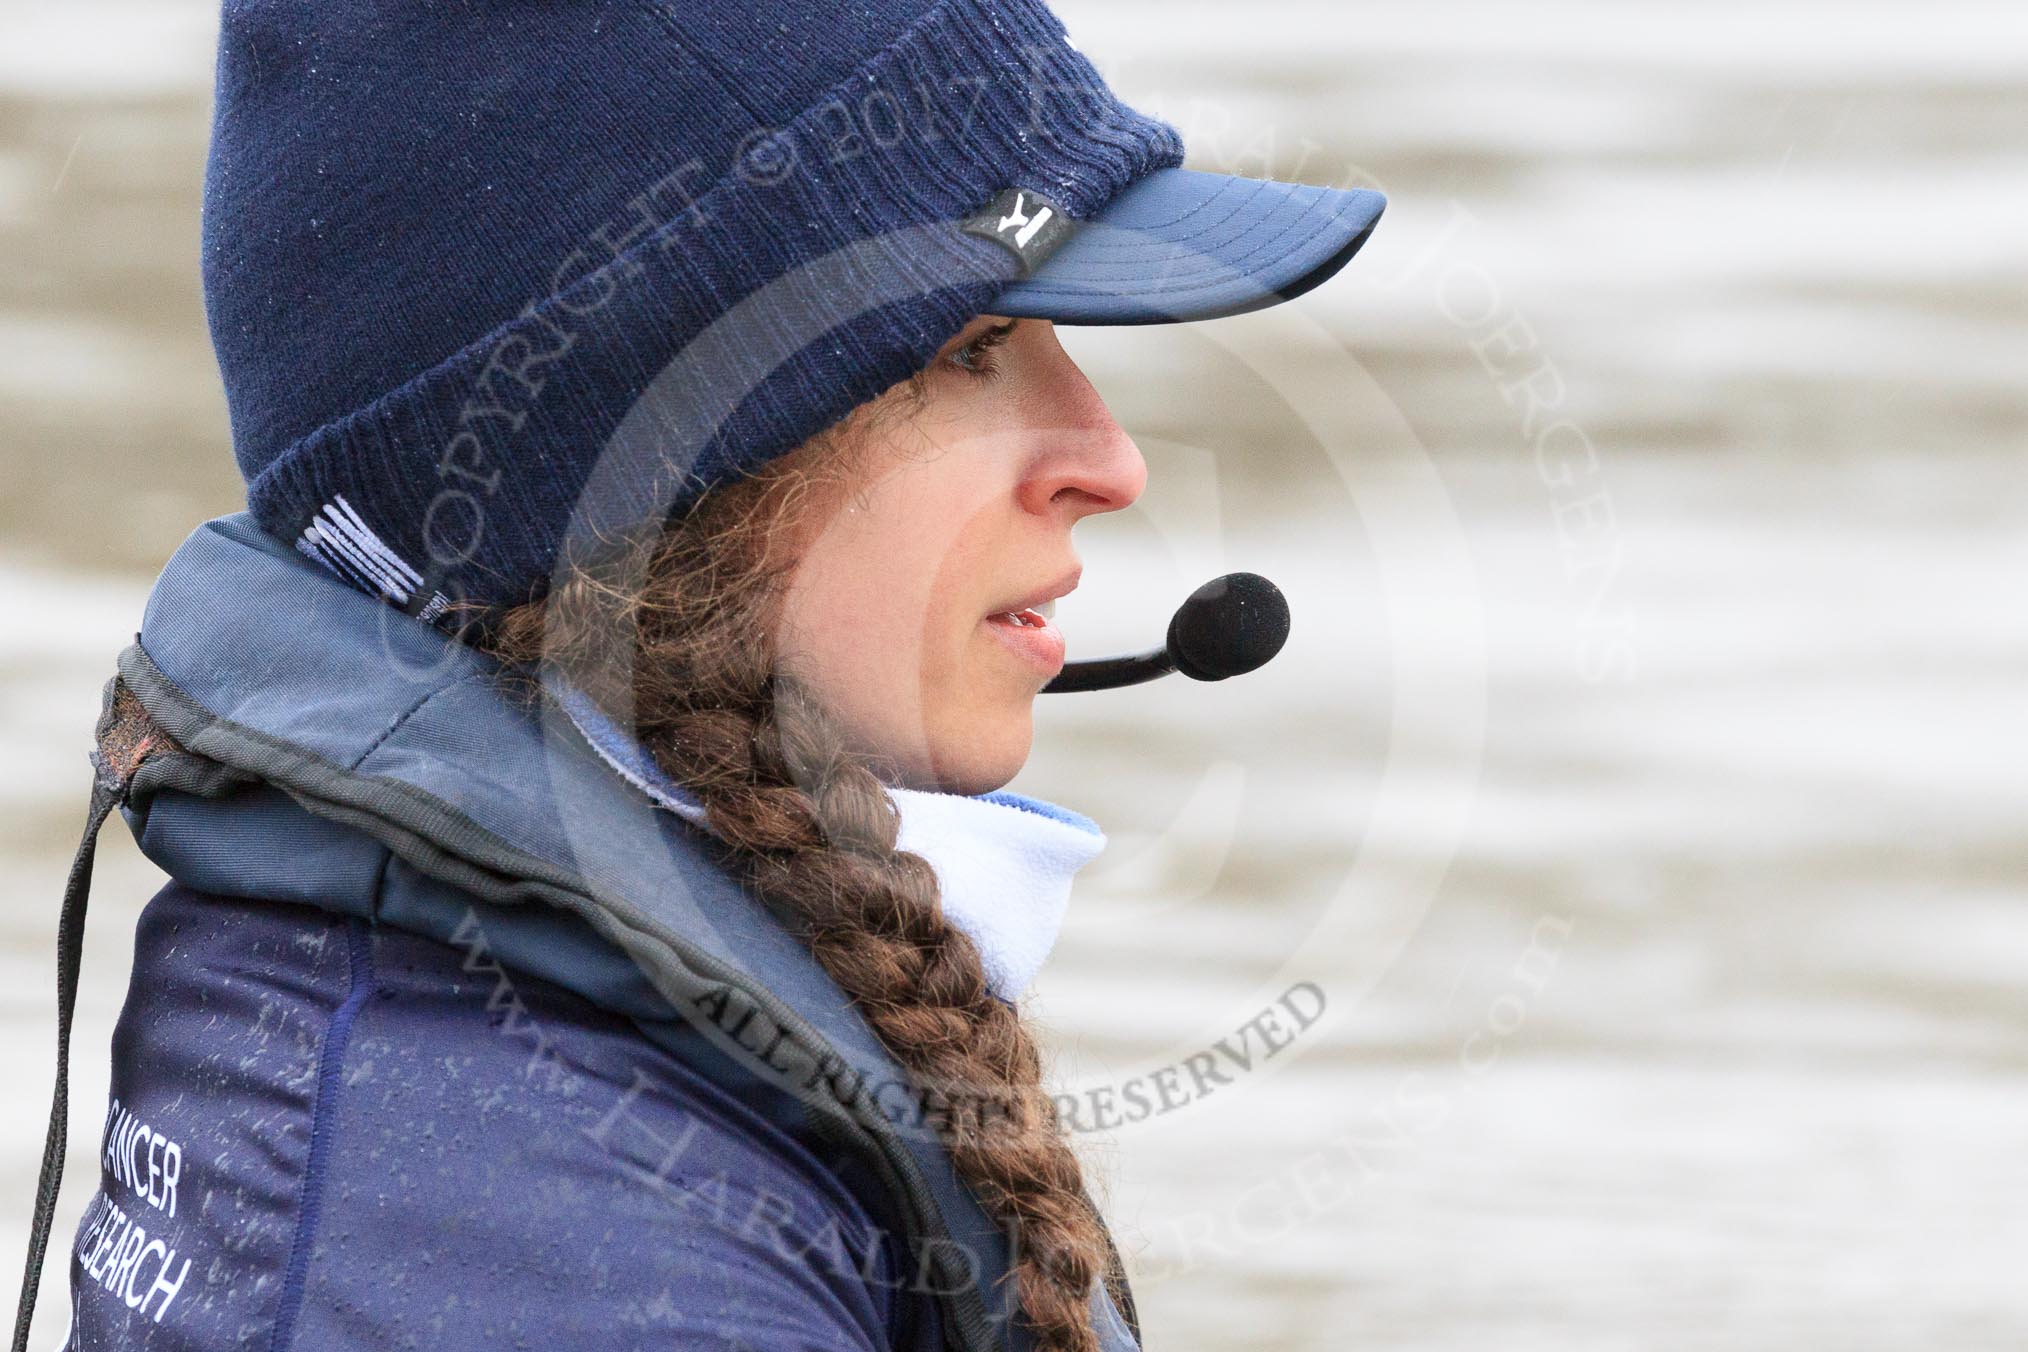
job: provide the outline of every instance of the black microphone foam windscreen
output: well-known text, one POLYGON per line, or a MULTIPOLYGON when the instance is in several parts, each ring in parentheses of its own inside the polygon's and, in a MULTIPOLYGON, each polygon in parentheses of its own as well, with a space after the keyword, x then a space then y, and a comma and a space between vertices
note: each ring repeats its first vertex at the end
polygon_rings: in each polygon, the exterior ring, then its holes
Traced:
POLYGON ((1275 657, 1286 641, 1290 626, 1290 612, 1285 598, 1276 586, 1259 575, 1241 572, 1224 575, 1198 588, 1176 612, 1168 629, 1168 652, 1178 671, 1196 680, 1215 681, 1250 672, 1275 657))

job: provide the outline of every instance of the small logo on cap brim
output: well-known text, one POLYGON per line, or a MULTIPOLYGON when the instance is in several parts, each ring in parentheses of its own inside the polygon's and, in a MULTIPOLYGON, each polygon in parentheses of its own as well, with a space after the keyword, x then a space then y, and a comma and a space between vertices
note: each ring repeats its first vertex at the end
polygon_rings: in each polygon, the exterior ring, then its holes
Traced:
POLYGON ((1022 277, 1030 276, 1075 233, 1078 225, 1059 205, 1030 190, 1010 188, 1001 191, 984 210, 960 223, 962 232, 995 241, 1012 253, 1022 264, 1022 277))

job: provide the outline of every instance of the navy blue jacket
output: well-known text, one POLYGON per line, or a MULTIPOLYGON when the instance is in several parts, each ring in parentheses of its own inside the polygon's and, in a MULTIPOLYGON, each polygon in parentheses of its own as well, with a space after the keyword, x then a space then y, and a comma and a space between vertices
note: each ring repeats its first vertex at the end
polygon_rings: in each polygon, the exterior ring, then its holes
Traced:
POLYGON ((899 1298, 897 1249, 823 1156, 633 1030, 628 1021, 552 983, 502 969, 474 930, 468 949, 313 907, 194 890, 174 882, 146 907, 137 934, 134 980, 116 1032, 103 1183, 74 1244, 79 1348, 674 1348, 862 1349, 931 1347, 929 1302, 899 1298), (809 1256, 836 1242, 848 1257, 820 1262, 809 1256))
MULTIPOLYGON (((561 719, 503 697, 492 661, 338 583, 237 516, 196 532, 163 574, 120 678, 175 746, 141 763, 123 810, 144 851, 174 879, 142 912, 131 988, 115 1034, 99 1188, 72 1243, 72 1348, 487 1348, 1023 1349, 1005 1238, 955 1175, 903 1074, 784 919, 730 881, 696 831, 626 786, 561 719)), ((1108 1352, 1137 1347, 1130 1320, 1098 1290, 1093 1319, 1108 1352)))

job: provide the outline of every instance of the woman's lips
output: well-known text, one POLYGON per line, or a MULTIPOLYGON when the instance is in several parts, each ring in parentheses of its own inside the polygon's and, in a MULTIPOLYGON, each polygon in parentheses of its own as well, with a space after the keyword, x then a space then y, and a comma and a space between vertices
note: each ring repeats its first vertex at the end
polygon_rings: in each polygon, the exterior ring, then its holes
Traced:
POLYGON ((985 623, 1011 650, 1051 678, 1060 672, 1065 662, 1066 645, 1063 637, 1050 618, 1036 608, 987 615, 985 623))

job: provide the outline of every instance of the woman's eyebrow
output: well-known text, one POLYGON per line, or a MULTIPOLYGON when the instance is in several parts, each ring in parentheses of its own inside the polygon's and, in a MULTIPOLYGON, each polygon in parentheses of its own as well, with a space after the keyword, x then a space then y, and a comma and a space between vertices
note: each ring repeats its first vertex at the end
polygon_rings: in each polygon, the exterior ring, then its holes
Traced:
POLYGON ((1007 319, 979 331, 966 340, 966 344, 986 339, 998 341, 1007 338, 1014 331, 1021 321, 1017 319, 1007 319))
POLYGON ((988 336, 1001 337, 1008 336, 1021 322, 1020 318, 1006 320, 974 331, 968 326, 946 344, 945 351, 955 351, 988 336))

